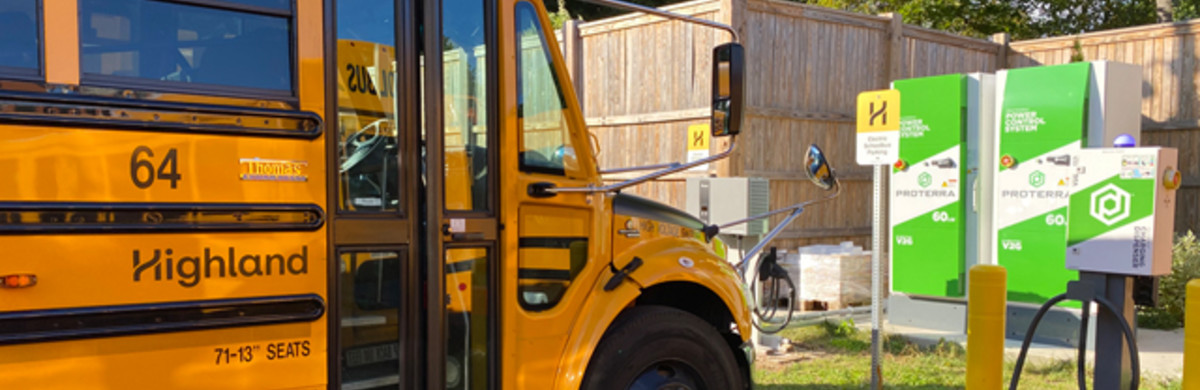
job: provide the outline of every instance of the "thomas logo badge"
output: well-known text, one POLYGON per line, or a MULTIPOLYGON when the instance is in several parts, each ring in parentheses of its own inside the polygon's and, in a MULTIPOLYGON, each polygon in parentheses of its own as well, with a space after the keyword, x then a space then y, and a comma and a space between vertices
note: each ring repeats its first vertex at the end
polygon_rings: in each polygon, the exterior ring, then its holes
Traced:
POLYGON ((247 181, 273 181, 296 182, 306 182, 308 178, 306 172, 308 163, 305 161, 280 160, 253 158, 240 159, 240 179, 247 181))

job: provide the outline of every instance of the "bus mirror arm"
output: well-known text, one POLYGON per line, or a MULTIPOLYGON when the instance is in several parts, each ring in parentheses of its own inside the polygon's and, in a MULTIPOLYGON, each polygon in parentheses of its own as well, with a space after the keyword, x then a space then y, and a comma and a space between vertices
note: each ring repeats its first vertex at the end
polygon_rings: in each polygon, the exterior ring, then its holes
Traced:
MULTIPOLYGON (((661 164, 654 167, 661 167, 661 169, 638 177, 604 186, 600 186, 551 188, 543 188, 539 190, 551 193, 560 193, 581 192, 585 193, 608 192, 612 192, 664 176, 720 160, 730 155, 736 146, 736 137, 731 139, 729 147, 723 152, 698 160, 686 163, 675 162, 667 164, 661 164)), ((633 169, 636 170, 647 170, 645 169, 633 169)))
POLYGON ((668 168, 671 168, 681 163, 673 162, 669 163, 658 164, 639 166, 615 168, 600 169, 599 172, 601 175, 608 174, 632 172, 644 171, 668 168))

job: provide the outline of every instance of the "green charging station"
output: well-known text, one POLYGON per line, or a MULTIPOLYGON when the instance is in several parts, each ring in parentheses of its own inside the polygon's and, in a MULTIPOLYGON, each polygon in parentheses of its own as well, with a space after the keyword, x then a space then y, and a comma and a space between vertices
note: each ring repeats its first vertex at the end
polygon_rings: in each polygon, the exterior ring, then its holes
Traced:
MULTIPOLYGON (((1140 141, 1141 67, 1134 65, 1101 61, 1003 70, 995 74, 956 74, 895 81, 892 86, 902 94, 899 159, 893 167, 889 185, 891 293, 888 299, 889 322, 948 331, 965 331, 967 271, 974 264, 998 264, 1008 269, 1009 337, 1018 337, 1038 306, 1061 292, 1067 281, 1078 279, 1079 272, 1066 267, 1068 204, 1074 191, 1072 158, 1083 148, 1109 146, 1122 133, 1140 141)), ((1046 325, 1036 338, 1042 342, 1072 344, 1078 340, 1078 310, 1049 312, 1046 325)))
POLYGON ((965 332, 966 308, 964 297, 967 283, 965 271, 977 263, 978 209, 975 181, 980 165, 980 135, 991 134, 994 87, 994 76, 974 72, 894 81, 893 85, 902 95, 899 159, 892 168, 889 184, 889 201, 891 293, 888 299, 889 322, 954 332, 965 332))
POLYGON ((1071 157, 1083 148, 1109 146, 1119 134, 1128 134, 1136 139, 1140 136, 1141 69, 1135 65, 1106 62, 1081 63, 1025 68, 1001 71, 997 74, 995 144, 994 198, 992 240, 995 262, 1008 270, 1008 301, 1040 304, 1059 293, 1067 282, 1078 278, 1078 272, 1066 268, 1065 261, 1067 246, 1067 208, 1073 188, 1071 157))
POLYGON ((967 76, 960 74, 895 81, 892 88, 899 90, 903 99, 900 122, 900 159, 893 165, 890 183, 890 216, 892 244, 891 257, 893 291, 915 295, 939 297, 962 297, 964 292, 966 220, 964 207, 966 140, 967 76))

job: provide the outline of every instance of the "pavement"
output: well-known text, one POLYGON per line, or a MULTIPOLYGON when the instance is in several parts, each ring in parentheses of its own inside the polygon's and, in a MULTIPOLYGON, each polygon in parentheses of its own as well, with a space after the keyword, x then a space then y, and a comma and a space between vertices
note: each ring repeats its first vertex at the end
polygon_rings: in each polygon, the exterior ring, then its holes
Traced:
MULTIPOLYGON (((1181 378, 1184 334, 1183 329, 1168 331, 1145 329, 1137 329, 1137 341, 1141 368, 1144 373, 1151 373, 1155 376, 1165 378, 1181 378)), ((928 345, 935 344, 940 340, 957 343, 966 347, 966 334, 903 326, 884 322, 883 329, 885 333, 900 335, 919 345, 928 345)), ((1069 360, 1075 361, 1077 353, 1076 348, 1058 345, 1036 344, 1031 345, 1027 358, 1028 362, 1069 360)), ((1021 340, 1005 339, 1005 353, 1007 358, 1015 360, 1020 352, 1021 340)), ((1095 357, 1090 347, 1095 343, 1090 341, 1088 356, 1089 366, 1095 363, 1095 357)), ((869 329, 871 323, 867 322, 865 327, 869 329)))

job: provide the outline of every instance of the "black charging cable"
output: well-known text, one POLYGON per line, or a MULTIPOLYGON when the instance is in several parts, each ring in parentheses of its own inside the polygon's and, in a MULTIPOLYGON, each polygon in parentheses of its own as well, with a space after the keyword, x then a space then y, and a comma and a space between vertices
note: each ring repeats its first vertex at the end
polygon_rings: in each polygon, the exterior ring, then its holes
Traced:
MULTIPOLYGON (((1103 297, 1094 296, 1089 300, 1083 300, 1083 315, 1081 321, 1081 336, 1078 349, 1077 380, 1080 390, 1086 390, 1086 349, 1087 329, 1090 313, 1090 305, 1093 300, 1119 319, 1126 344, 1130 351, 1132 376, 1130 388, 1134 390, 1139 389, 1140 379, 1140 363, 1136 341, 1131 326, 1123 318, 1112 303, 1103 297)), ((1029 348, 1038 325, 1046 313, 1055 305, 1067 299, 1067 294, 1061 294, 1052 298, 1040 307, 1033 318, 1025 335, 1014 369, 1009 388, 1011 390, 1016 390, 1029 348)))
POLYGON ((785 269, 777 263, 777 248, 772 248, 760 257, 758 267, 758 276, 755 280, 751 280, 750 289, 752 296, 756 290, 757 283, 774 279, 776 281, 771 287, 771 292, 768 296, 769 309, 765 311, 760 310, 762 305, 757 301, 759 297, 754 296, 755 301, 752 310, 759 321, 752 321, 753 325, 761 332, 769 334, 777 333, 788 326, 795 312, 797 292, 794 283, 785 269), (777 304, 782 295, 780 280, 786 282, 790 291, 790 296, 788 300, 788 311, 782 323, 772 328, 767 328, 762 325, 770 323, 765 319, 774 317, 778 312, 777 304))

